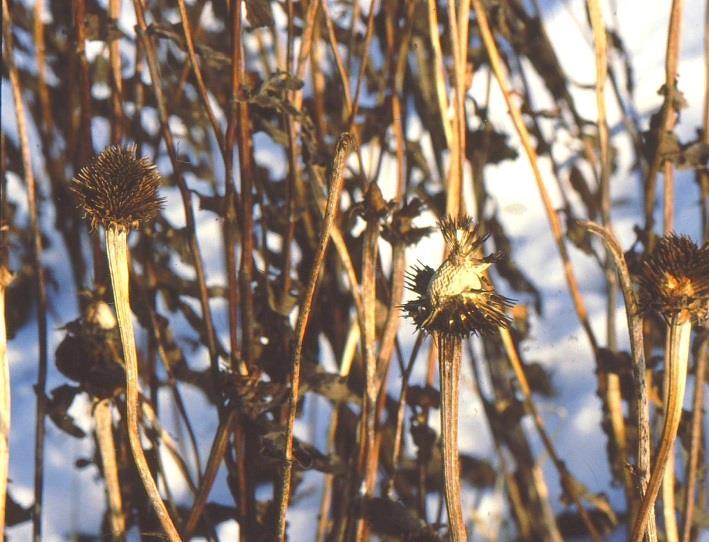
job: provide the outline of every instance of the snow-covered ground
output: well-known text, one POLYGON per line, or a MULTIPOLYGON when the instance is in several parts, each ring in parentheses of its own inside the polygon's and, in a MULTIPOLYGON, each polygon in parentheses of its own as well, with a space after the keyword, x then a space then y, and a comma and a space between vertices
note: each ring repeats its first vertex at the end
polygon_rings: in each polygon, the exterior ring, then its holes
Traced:
MULTIPOLYGON (((524 343, 526 359, 540 362, 551 371, 558 396, 549 400, 539 399, 540 408, 560 454, 573 474, 595 492, 605 491, 616 508, 623 509, 622 490, 611 486, 605 446, 599 427, 601 411, 595 392, 594 362, 588 344, 574 313, 539 195, 523 151, 517 160, 486 168, 488 183, 513 244, 516 260, 542 290, 545 308, 542 318, 534 318, 531 338, 524 343)), ((73 468, 73 462, 94 452, 92 439, 71 439, 47 420, 44 527, 46 541, 65 540, 73 533, 98 533, 105 502, 103 488, 94 466, 83 469, 73 468)), ((607 23, 616 24, 635 67, 636 105, 644 126, 663 99, 656 93, 664 81, 664 59, 670 3, 660 0, 641 2, 619 1, 602 3, 607 23)), ((12 384, 11 489, 13 497, 26 507, 32 503, 34 419, 37 348, 34 322, 23 327, 9 345, 12 384)), ((583 0, 542 2, 545 25, 563 67, 571 80, 588 85, 593 83, 595 71, 590 30, 586 23, 583 0)), ((686 0, 684 10, 679 85, 689 104, 677 129, 681 140, 691 139, 702 124, 704 85, 703 26, 705 3, 698 0, 686 0)), ((620 149, 620 167, 612 179, 612 198, 621 203, 613 208, 614 228, 625 248, 635 239, 631 228, 642 218, 639 181, 628 169, 628 136, 615 130, 612 143, 620 149)), ((44 256, 44 265, 53 270, 61 287, 51 292, 49 351, 53 353, 64 333, 57 328, 78 315, 60 238, 54 236, 44 256)), ((479 403, 473 393, 469 366, 464 363, 461 423, 461 450, 491 456, 492 446, 479 403)), ((595 263, 571 246, 571 256, 597 336, 605 337, 605 300, 603 278, 595 263)), ((321 474, 309 472, 289 515, 294 540, 311 540, 304 534, 314 532, 321 487, 321 474)), ((698 192, 690 172, 676 175, 676 230, 699 238, 698 192)), ((198 231, 205 258, 209 283, 224 283, 219 226, 209 213, 198 213, 198 231)), ((203 457, 207 457, 217 418, 199 394, 183 386, 191 412, 203 411, 195 428, 203 457)), ((297 426, 297 434, 306 434, 322 447, 330 408, 324 401, 311 400, 297 426), (312 436, 314 418, 319 421, 312 436)), ((531 423, 528 432, 544 469, 555 508, 560 511, 558 478, 545 456, 531 423)), ((504 504, 498 493, 489 492, 477 504, 476 516, 495 522, 504 504)), ((492 88, 491 121, 499 128, 513 132, 501 95, 494 83, 492 88)), ((595 121, 595 96, 592 90, 571 87, 582 117, 595 121)), ((3 131, 15 138, 15 119, 9 85, 3 79, 3 131)), ((422 254, 441 254, 440 238, 432 235, 407 255, 411 264, 422 254)), ((89 431, 92 422, 88 402, 76 402, 72 412, 80 426, 89 431)), ((9 196, 24 213, 25 197, 19 179, 9 177, 9 196)), ((213 302, 216 329, 227 338, 227 318, 224 304, 213 302)), ((232 503, 222 472, 210 500, 232 503)), ((179 224, 182 212, 177 196, 167 192, 169 218, 179 224)), ((30 540, 31 524, 25 523, 8 531, 10 541, 30 540)), ((555 203, 560 202, 547 162, 541 160, 547 186, 555 203)), ((627 345, 623 305, 619 298, 618 330, 622 348, 627 345)), ((239 527, 231 521, 217 529, 224 540, 233 539, 239 527)), ((402 323, 400 337, 406 350, 411 347, 412 331, 409 323, 402 323)), ((485 90, 485 76, 476 74, 471 94, 480 98, 485 90)), ((612 129, 619 124, 619 113, 609 92, 609 123, 612 129)), ((50 365, 48 390, 65 381, 63 377, 50 365)), ((190 499, 187 488, 175 483, 172 492, 187 503, 190 499)), ((543 90, 535 94, 537 108, 549 107, 543 90)), ((49 225, 53 220, 50 206, 43 206, 42 222, 49 225)), ((173 422, 167 401, 161 411, 169 428, 173 422)), ((558 134, 557 157, 563 160, 564 134, 558 134)), ((258 149, 257 160, 268 161, 268 152, 258 149)), ((33 157, 38 172, 43 167, 38 152, 33 157)), ((414 373, 413 380, 422 379, 423 365, 414 373)), ((626 534, 621 529, 612 540, 623 540, 626 534)), ((466 495, 465 505, 473 506, 473 495, 466 495)), ((120 26, 129 30, 133 23, 128 19, 120 26)), ((177 323, 176 337, 183 332, 177 323)))

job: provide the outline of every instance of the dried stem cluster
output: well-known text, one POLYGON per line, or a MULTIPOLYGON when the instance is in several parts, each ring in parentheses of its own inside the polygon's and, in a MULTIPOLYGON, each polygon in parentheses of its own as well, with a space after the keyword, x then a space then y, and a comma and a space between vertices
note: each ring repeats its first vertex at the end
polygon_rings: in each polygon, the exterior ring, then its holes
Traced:
MULTIPOLYGON (((701 407, 706 377, 707 276, 709 93, 705 97, 702 136, 682 142, 674 132, 685 100, 680 91, 681 23, 687 8, 678 0, 668 5, 664 84, 649 122, 635 112, 633 71, 622 28, 604 2, 587 0, 577 19, 592 55, 583 89, 569 78, 538 2, 449 0, 338 3, 330 1, 109 0, 102 2, 45 0, 29 3, 3 1, 4 74, 13 97, 0 141, 3 177, 0 183, 0 522, 10 530, 31 519, 34 540, 40 540, 55 511, 45 500, 45 424, 96 449, 91 460, 107 487, 102 536, 119 540, 134 528, 175 539, 217 538, 217 525, 231 518, 239 523, 242 540, 310 539, 291 527, 308 488, 319 487, 316 540, 368 540, 374 536, 422 540, 483 538, 562 541, 582 534, 598 541, 619 529, 633 539, 696 541, 707 506, 705 417, 701 407), (548 405, 556 400, 546 367, 559 360, 526 360, 537 326, 556 326, 561 317, 542 311, 552 266, 563 272, 569 304, 586 339, 573 360, 596 364, 583 384, 600 398, 599 440, 606 444, 610 480, 581 482, 576 461, 549 428, 548 405), (34 481, 15 480, 10 429, 10 385, 24 387, 9 364, 21 326, 37 325, 34 481), (518 256, 510 225, 517 217, 501 204, 491 167, 518 157, 528 173, 505 183, 534 183, 546 221, 534 243, 551 254, 546 269, 529 269, 518 256), (702 229, 696 241, 671 233, 678 210, 674 192, 689 189, 677 166, 695 168, 702 229), (493 453, 480 457, 458 447, 469 408, 466 369, 472 368, 476 404, 493 453), (629 177, 638 178, 636 240, 615 237, 613 196, 625 191, 629 177), (592 326, 594 263, 605 284, 604 327, 592 326), (435 236, 439 222, 445 252, 411 259, 411 250, 427 235, 435 236), (473 507, 490 492, 505 500, 500 518, 482 518, 473 507), (685 387, 695 390, 687 438, 677 438, 685 387), (35 487, 31 510, 14 504, 14 482, 35 487), (74 420, 78 396, 92 404, 90 429, 74 420), (622 488, 626 502, 615 509, 605 494, 612 486, 622 488), (628 341, 617 308, 618 291, 625 301, 628 341), (657 174, 664 174, 661 205, 656 200, 657 174), (430 419, 440 409, 440 430, 430 419), (121 18, 132 11, 133 29, 121 18), (654 224, 661 206, 662 230, 654 224)), ((13 419, 31 414, 12 405, 13 419)))

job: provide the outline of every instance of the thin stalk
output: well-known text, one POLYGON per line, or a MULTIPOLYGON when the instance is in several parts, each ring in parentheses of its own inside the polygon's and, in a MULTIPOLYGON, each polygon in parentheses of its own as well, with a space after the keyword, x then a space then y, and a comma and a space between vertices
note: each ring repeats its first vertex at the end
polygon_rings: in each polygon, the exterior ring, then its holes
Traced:
MULTIPOLYGON (((5 293, 12 281, 13 276, 4 261, 0 261, 0 525, 5 525, 6 503, 9 462, 9 442, 11 422, 11 397, 10 388, 11 384, 7 351, 7 342, 5 312, 5 293)), ((4 541, 4 529, 0 528, 0 542, 4 541)), ((0 238, 0 243, 4 243, 4 239, 0 238)), ((1 246, 0 250, 4 250, 1 246)))
POLYGON ((691 410, 692 414, 689 458, 687 464, 686 489, 684 505, 683 528, 683 542, 690 542, 695 508, 695 495, 699 472, 699 459, 702 446, 702 432, 704 413, 704 387, 707 362, 707 351, 709 347, 709 339, 705 338, 702 342, 696 359, 694 385, 694 396, 691 410))
POLYGON ((237 413, 233 409, 220 423, 213 441, 202 481, 199 487, 188 518, 182 530, 185 541, 190 539, 204 510, 210 492, 227 449, 228 440, 237 419, 237 413))
MULTIPOLYGON (((598 0, 587 0, 588 8, 593 32, 596 70, 596 83, 595 88, 598 119, 598 131, 600 151, 600 163, 601 221, 606 228, 611 228, 609 134, 606 115, 605 94, 605 85, 608 71, 606 33, 601 7, 598 0)), ((628 460, 626 433, 622 404, 619 374, 607 373, 607 398, 613 437, 618 450, 617 464, 623 476, 626 504, 630 508, 632 502, 633 486, 630 471, 624 467, 628 460)), ((606 247, 606 255, 604 269, 607 285, 607 341, 609 350, 613 351, 617 350, 616 331, 616 301, 617 283, 609 248, 606 247)))
MULTIPOLYGON (((579 221, 580 225, 601 238, 613 259, 620 281, 621 290, 623 294, 628 328, 630 332, 630 343, 633 360, 633 376, 635 392, 635 408, 638 428, 637 469, 638 482, 642 491, 646 490, 649 479, 650 465, 650 445, 649 402, 645 378, 646 372, 646 365, 644 353, 643 320, 640 316, 638 304, 623 251, 614 234, 604 227, 589 221, 579 221)), ((654 512, 651 510, 648 525, 648 537, 652 540, 656 540, 654 512)))
POLYGON ((680 323, 675 315, 668 325, 665 359, 665 370, 668 374, 667 383, 664 392, 665 417, 653 471, 639 511, 634 523, 632 531, 631 542, 641 542, 645 533, 650 514, 658 494, 669 455, 673 451, 681 416, 686 380, 692 324, 690 319, 680 323))
MULTIPOLYGON (((115 144, 120 143, 123 134, 124 116, 122 104, 123 86, 121 67, 120 44, 120 39, 116 37, 109 43, 109 57, 111 69, 111 111, 112 115, 110 128, 111 132, 111 142, 115 144)), ((110 23, 117 25, 121 10, 121 0, 109 0, 108 14, 110 23)))
POLYGON ((513 341, 509 330, 501 327, 500 332, 502 341, 523 395, 525 404, 531 416, 541 438, 545 448, 553 463, 559 475, 561 485, 565 493, 571 498, 578 510, 581 517, 593 540, 597 542, 601 542, 602 539, 583 504, 577 490, 576 483, 561 457, 557 453, 552 440, 545 428, 543 420, 533 400, 531 389, 523 369, 522 363, 513 341))
POLYGON ((32 237, 32 257, 35 273, 35 288, 37 293, 38 303, 37 329, 39 352, 37 382, 35 389, 36 397, 36 418, 35 422, 34 493, 35 500, 32 508, 33 540, 39 542, 42 537, 42 526, 41 519, 43 499, 45 427, 46 407, 46 392, 48 356, 47 333, 47 297, 45 280, 41 259, 43 248, 39 220, 37 187, 33 173, 29 139, 19 74, 14 61, 12 26, 8 0, 2 0, 2 24, 3 40, 5 45, 4 58, 9 73, 21 150, 22 163, 26 186, 28 207, 32 237))
MULTIPOLYGON (((662 159, 660 152, 663 140, 667 132, 673 130, 675 122, 675 116, 672 103, 676 89, 677 70, 679 59, 680 38, 681 30, 681 18, 683 7, 683 0, 673 0, 670 17, 666 50, 665 67, 666 74, 665 85, 665 96, 661 114, 661 119, 658 129, 658 143, 648 171, 645 190, 645 231, 648 235, 654 227, 654 215, 656 182, 662 159)), ((672 220, 673 182, 671 165, 669 169, 665 169, 665 181, 663 205, 663 217, 666 222, 672 220)))
POLYGON ((161 80, 156 51, 148 31, 142 0, 133 0, 137 23, 137 33, 140 39, 148 64, 151 82, 155 97, 160 121, 162 137, 165 143, 183 204, 189 249, 199 288, 199 296, 204 324, 204 332, 206 336, 212 370, 214 377, 219 373, 217 347, 217 341, 213 323, 206 284, 205 272, 200 249, 196 234, 196 222, 191 200, 192 195, 182 174, 182 168, 178 159, 175 143, 169 127, 169 118, 165 98, 161 86, 161 80))
POLYGON ((462 338, 444 334, 436 334, 435 339, 438 346, 441 401, 441 430, 444 492, 449 524, 449 534, 452 542, 465 542, 467 538, 463 514, 461 496, 459 454, 458 448, 459 396, 459 384, 462 355, 462 338))
POLYGON ((574 305, 578 317, 595 353, 598 348, 598 344, 588 319, 588 314, 573 270, 561 227, 560 220, 547 191, 538 163, 538 157, 523 119, 519 108, 512 100, 512 93, 504 73, 498 49, 490 27, 486 13, 481 0, 471 0, 476 14, 478 25, 490 62, 493 71, 506 103, 511 118, 514 124, 526 153, 539 191, 556 245, 563 263, 564 274, 574 305))
MULTIPOLYGON (((358 460, 359 476, 364 485, 363 491, 366 496, 372 495, 377 472, 368 469, 371 455, 375 453, 375 444, 378 385, 377 378, 376 334, 376 279, 379 230, 379 220, 373 209, 366 219, 367 223, 365 231, 362 252, 362 293, 364 325, 361 336, 365 365, 365 386, 361 419, 358 460)), ((361 542, 367 538, 367 525, 363 518, 357 520, 355 540, 361 542)), ((373 182, 367 192, 367 200, 371 200, 370 195, 378 193, 381 198, 377 184, 373 182)))
POLYGON ((171 519, 150 471, 142 446, 139 431, 140 408, 139 403, 138 364, 129 299, 129 281, 127 239, 127 232, 123 228, 108 227, 106 231, 106 240, 107 254, 118 324, 124 353, 126 376, 126 396, 127 428, 130 446, 137 470, 152 506, 170 542, 180 541, 181 539, 171 519))
POLYGON ((293 434, 299 394, 303 342, 318 280, 323 263, 335 216, 337 212, 340 196, 344 182, 344 171, 347 158, 354 138, 348 133, 343 133, 337 143, 330 183, 330 191, 318 246, 305 295, 303 299, 296 324, 296 341, 294 350, 289 399, 282 483, 278 499, 278 509, 277 540, 284 541, 286 536, 286 519, 292 481, 293 457, 293 434))
POLYGON ((104 399, 96 403, 94 410, 94 418, 96 426, 96 433, 108 498, 109 522, 113 540, 123 540, 125 532, 125 517, 123 509, 115 444, 113 436, 111 405, 111 399, 104 399))

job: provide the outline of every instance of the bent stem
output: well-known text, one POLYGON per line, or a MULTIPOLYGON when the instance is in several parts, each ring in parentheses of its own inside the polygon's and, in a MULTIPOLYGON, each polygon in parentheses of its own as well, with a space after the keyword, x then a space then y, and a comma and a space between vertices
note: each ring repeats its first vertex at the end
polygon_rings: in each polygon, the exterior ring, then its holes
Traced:
POLYGON ((668 326, 668 332, 665 358, 666 384, 664 392, 665 412, 665 418, 654 469, 651 474, 650 480, 638 514, 635 520, 632 532, 631 542, 641 542, 645 533, 649 516, 654 506, 663 478, 665 468, 669 456, 673 449, 681 416, 685 389, 690 341, 692 324, 690 318, 680 324, 678 316, 674 316, 668 326))
POLYGON ((127 230, 109 226, 106 230, 107 253, 119 330, 124 353, 126 376, 126 403, 128 436, 133 457, 140 477, 153 508, 170 542, 180 541, 181 539, 171 519, 151 474, 141 443, 138 426, 139 414, 138 363, 129 302, 129 281, 127 251, 127 230))
POLYGON ((462 353, 462 339, 446 334, 436 334, 436 340, 438 344, 441 402, 441 429, 444 485, 445 500, 448 514, 450 536, 451 542, 465 542, 467 538, 463 516, 461 498, 460 475, 458 444, 459 383, 462 353))

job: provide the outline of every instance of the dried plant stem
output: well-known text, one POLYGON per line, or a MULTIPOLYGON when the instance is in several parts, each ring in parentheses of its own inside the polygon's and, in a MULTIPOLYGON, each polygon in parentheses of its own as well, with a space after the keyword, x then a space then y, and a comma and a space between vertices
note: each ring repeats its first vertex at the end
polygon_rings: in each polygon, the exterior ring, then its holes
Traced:
POLYGON ((454 542, 466 542, 467 538, 461 500, 460 471, 458 446, 459 398, 459 384, 462 355, 462 338, 444 334, 434 334, 438 349, 441 402, 441 429, 444 495, 448 514, 450 540, 454 542))
POLYGON ((573 477, 566 467, 564 462, 557 453, 552 440, 547 432, 542 418, 537 409, 532 397, 532 393, 518 353, 509 330, 501 327, 500 332, 504 347, 511 364, 524 398, 525 404, 532 418, 546 450, 552 461, 559 475, 563 491, 571 498, 578 510, 582 520, 594 541, 601 542, 602 539, 584 506, 578 493, 575 481, 573 477))
POLYGON ((597 342, 589 322, 587 311, 576 280, 564 239, 559 218, 548 194, 538 163, 538 158, 519 108, 512 100, 512 93, 506 79, 499 53, 481 0, 472 0, 480 32, 494 73, 505 100, 509 113, 517 131, 528 158, 545 210, 553 236, 563 263, 564 273, 578 317, 594 351, 597 351, 597 342))
MULTIPOLYGON (((614 262, 620 280, 620 284, 623 295, 628 328, 630 332, 630 343, 633 360, 633 376, 635 391, 635 409, 638 427, 637 470, 638 482, 642 491, 646 490, 649 479, 650 465, 650 431, 647 388, 645 379, 646 369, 644 350, 643 323, 639 313, 639 309, 626 261, 622 250, 614 234, 604 227, 589 221, 579 221, 580 225, 601 238, 614 262)), ((651 510, 648 523, 648 537, 652 540, 656 540, 656 534, 654 516, 654 511, 651 510)))
POLYGON ((664 394, 664 403, 665 417, 655 462, 648 486, 632 530, 631 542, 641 542, 645 533, 650 511, 653 507, 659 491, 668 457, 673 451, 681 416, 686 380, 690 341, 692 325, 689 319, 682 323, 678 322, 678 317, 674 316, 668 326, 665 360, 665 370, 667 376, 664 394))
POLYGON ((164 95, 161 86, 160 72, 154 45, 148 33, 142 0, 133 0, 134 8, 136 15, 138 35, 147 59, 151 82, 155 97, 160 121, 162 136, 165 143, 183 204, 189 249, 199 288, 199 297, 204 323, 204 332, 207 342, 212 368, 214 375, 218 372, 217 338, 214 329, 206 284, 205 272, 200 249, 196 234, 196 226, 194 212, 191 201, 191 193, 183 176, 173 137, 169 127, 169 118, 164 95))
POLYGON ((115 444, 113 436, 111 405, 111 399, 102 399, 96 403, 94 410, 94 417, 96 428, 96 433, 108 498, 109 518, 111 533, 113 540, 123 540, 125 531, 125 523, 117 464, 115 444))
POLYGON ((427 0, 428 12, 429 34, 434 60, 434 67, 433 65, 435 91, 442 125, 448 147, 451 148, 453 137, 451 122, 448 116, 448 101, 444 76, 443 58, 440 40, 440 34, 438 26, 437 5, 435 0, 427 0))
POLYGON ((344 182, 344 171, 347 157, 353 142, 352 136, 348 133, 343 133, 338 141, 335 154, 330 182, 330 189, 318 247, 305 294, 301 305, 296 324, 296 339, 293 359, 289 399, 282 483, 278 497, 278 507, 277 540, 284 541, 286 536, 286 519, 292 480, 293 458, 293 435, 299 392, 303 342, 313 300, 335 216, 337 212, 340 195, 344 182))
POLYGON ((693 529, 692 530, 695 507, 695 495, 698 478, 699 457, 702 446, 702 431, 704 415, 704 386, 707 361, 707 352, 709 348, 709 338, 705 337, 702 341, 696 359, 694 384, 694 394, 691 412, 692 412, 690 446, 689 457, 687 463, 686 488, 684 506, 682 542, 690 542, 693 529))
MULTIPOLYGON (((6 503, 9 461, 9 441, 11 422, 11 402, 10 385, 11 387, 7 349, 7 342, 5 312, 5 293, 13 279, 13 275, 6 266, 4 262, 0 262, 0 269, 0 526, 5 526, 6 503)), ((0 528, 0 542, 4 541, 4 528, 0 528)), ((5 239, 0 239, 1 244, 5 239)))
POLYGON ((46 410, 46 392, 48 356, 47 331, 47 293, 41 257, 43 249, 39 220, 38 199, 37 188, 33 172, 30 151, 30 145, 19 74, 14 61, 12 26, 8 0, 2 0, 2 30, 5 49, 3 56, 10 79, 21 151, 32 237, 32 263, 34 267, 36 296, 38 300, 37 330, 39 352, 37 382, 35 387, 36 399, 34 483, 35 500, 32 508, 33 540, 39 542, 42 537, 42 524, 41 520, 43 497, 45 424, 46 410))
MULTIPOLYGON (((656 179, 662 160, 660 149, 667 132, 673 130, 675 122, 675 115, 672 103, 675 97, 677 72, 679 57, 681 26, 681 18, 683 7, 683 0, 673 0, 670 18, 666 50, 665 67, 666 74, 665 85, 665 96, 658 131, 657 146, 649 167, 645 190, 645 231, 648 235, 654 227, 654 216, 656 179)), ((672 219, 673 185, 673 178, 671 164, 665 168, 665 180, 663 206, 663 218, 667 221, 672 219)))
MULTIPOLYGON (((361 418, 358 459, 359 475, 364 485, 363 489, 366 496, 371 496, 376 478, 376 470, 368 469, 371 456, 375 454, 377 399, 378 391, 376 345, 376 280, 379 228, 379 218, 373 213, 366 218, 367 223, 364 235, 362 254, 362 296, 364 315, 364 327, 361 336, 365 362, 365 391, 363 399, 363 410, 361 418)), ((355 539, 359 542, 364 542, 367 536, 367 525, 362 517, 357 522, 355 539)), ((370 194, 377 193, 382 198, 378 187, 374 181, 368 190, 367 201, 370 194)))
POLYGON ((129 281, 127 243, 127 231, 109 226, 106 230, 106 242, 108 261, 119 329, 124 353, 126 376, 126 396, 127 428, 130 446, 137 470, 152 506, 168 538, 172 542, 181 540, 161 497, 156 484, 152 477, 142 446, 139 431, 139 419, 140 415, 138 373, 138 364, 129 299, 129 281))
MULTIPOLYGON (((598 118, 598 131, 600 151, 600 164, 601 218, 603 225, 610 229, 611 223, 609 136, 606 114, 605 97, 605 84, 608 71, 606 33, 601 7, 598 0, 587 0, 588 9, 593 30, 596 71, 596 83, 595 88, 598 118)), ((633 487, 630 471, 624 468, 628 461, 628 455, 625 426, 620 387, 620 377, 616 374, 610 372, 607 376, 607 399, 613 435, 618 451, 618 466, 623 474, 626 502, 629 509, 632 503, 633 487)), ((606 257, 604 267, 607 285, 607 340, 609 350, 615 351, 617 347, 615 326, 616 322, 616 293, 617 289, 616 278, 611 258, 610 249, 606 247, 606 257)))
POLYGON ((233 409, 220 423, 213 441, 203 478, 188 518, 182 530, 185 541, 190 539, 204 510, 210 492, 227 449, 228 440, 237 420, 237 413, 233 409))

